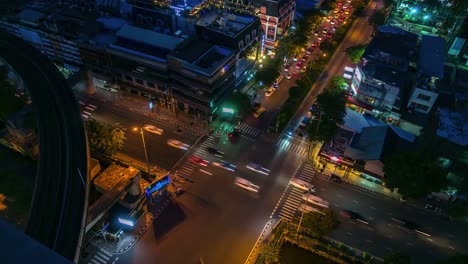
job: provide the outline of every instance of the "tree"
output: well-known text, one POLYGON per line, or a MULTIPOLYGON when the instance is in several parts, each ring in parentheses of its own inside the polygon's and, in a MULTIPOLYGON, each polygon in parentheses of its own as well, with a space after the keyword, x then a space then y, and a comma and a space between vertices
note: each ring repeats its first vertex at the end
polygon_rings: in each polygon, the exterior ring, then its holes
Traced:
POLYGON ((318 112, 314 116, 313 120, 309 124, 306 130, 310 140, 324 141, 328 141, 332 139, 338 127, 338 124, 342 124, 346 113, 346 102, 345 91, 340 87, 341 83, 341 79, 337 78, 336 79, 332 79, 332 81, 325 91, 317 96, 318 112))
POLYGON ((335 215, 331 209, 326 209, 323 214, 316 212, 309 212, 304 214, 302 222, 302 227, 312 234, 318 237, 322 237, 330 233, 338 226, 338 222, 335 215))
POLYGON ((368 18, 369 25, 373 26, 373 30, 372 35, 374 35, 378 26, 384 25, 386 20, 386 14, 384 10, 381 9, 376 11, 368 18))
POLYGON ((412 263, 411 258, 407 253, 403 252, 397 252, 395 253, 385 257, 384 260, 384 264, 410 264, 412 263))
POLYGON ((25 104, 26 98, 23 96, 15 96, 16 92, 16 86, 12 82, 8 80, 8 71, 6 67, 1 67, 0 70, 0 122, 5 122, 6 119, 10 114, 20 110, 25 104))
POLYGON ((356 14, 362 15, 363 14, 362 10, 363 11, 367 4, 367 1, 363 0, 355 0, 353 4, 354 8, 355 15, 356 14))
POLYGON ((260 250, 258 258, 264 263, 269 264, 279 263, 280 257, 280 248, 278 244, 275 244, 269 243, 264 245, 263 245, 260 250))
POLYGON ((255 76, 257 82, 262 82, 264 87, 268 87, 268 86, 272 85, 275 80, 279 75, 280 74, 279 69, 281 63, 279 59, 275 58, 275 59, 270 60, 265 63, 262 69, 259 69, 255 76))
POLYGON ((233 109, 237 112, 235 113, 241 116, 242 116, 247 113, 250 112, 251 105, 251 101, 249 97, 249 96, 238 91, 236 91, 227 98, 223 105, 225 107, 233 109))
POLYGON ((351 60, 353 64, 354 64, 358 63, 365 51, 367 47, 367 45, 355 45, 357 46, 353 46, 346 49, 345 51, 351 60))
POLYGON ((468 256, 463 254, 456 254, 444 260, 437 262, 437 264, 464 264, 468 263, 468 256))
POLYGON ((119 125, 109 126, 104 125, 100 123, 94 119, 88 119, 85 124, 87 132, 88 140, 92 153, 100 153, 111 156, 115 154, 124 147, 125 133, 125 129, 119 125))
POLYGON ((392 4, 393 6, 393 0, 383 0, 383 5, 385 9, 389 8, 392 4))
POLYGON ((385 180, 386 186, 392 189, 394 188, 398 188, 398 192, 403 195, 414 198, 421 198, 430 193, 435 191, 439 191, 446 186, 446 173, 439 165, 434 158, 419 152, 399 152, 394 154, 386 160, 383 170, 385 174, 385 180))

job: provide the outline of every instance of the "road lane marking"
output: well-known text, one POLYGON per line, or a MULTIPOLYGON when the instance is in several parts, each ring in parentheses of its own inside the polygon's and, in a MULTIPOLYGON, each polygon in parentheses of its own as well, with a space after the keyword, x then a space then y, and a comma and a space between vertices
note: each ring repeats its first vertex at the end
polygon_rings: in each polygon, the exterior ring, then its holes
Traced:
POLYGON ((407 243, 408 246, 413 246, 413 244, 408 242, 407 243))
POLYGON ((388 247, 386 247, 387 250, 392 251, 393 251, 393 249, 388 247))
POLYGON ((325 191, 325 189, 324 188, 320 188, 321 191, 325 191))
POLYGON ((429 238, 427 238, 428 241, 433 242, 433 240, 429 238))
POLYGON ((199 169, 199 171, 209 175, 214 175, 210 172, 206 171, 202 169, 199 169))
POLYGON ((393 227, 395 226, 391 224, 387 224, 388 226, 393 227))
POLYGON ((352 233, 348 232, 346 233, 351 236, 352 236, 352 233))
POLYGON ((419 230, 416 230, 414 231, 418 233, 426 236, 431 237, 431 235, 427 233, 423 232, 419 230))
POLYGON ((371 243, 372 243, 374 242, 370 240, 366 240, 366 242, 371 243))
POLYGON ((373 217, 369 217, 368 216, 369 220, 374 220, 374 218, 373 217))
POLYGON ((100 249, 100 252, 110 257, 114 256, 110 253, 102 249, 100 249))
POLYGON ((385 235, 389 238, 392 239, 393 237, 389 235, 385 235))
POLYGON ((338 194, 337 196, 341 198, 344 196, 338 194))
POLYGON ((368 226, 368 230, 373 231, 374 231, 374 229, 369 227, 368 226))
POLYGON ((372 206, 370 208, 374 210, 376 210, 376 208, 372 206))
POLYGON ((334 204, 335 207, 339 207, 339 205, 338 204, 334 204))
POLYGON ((451 246, 448 246, 449 249, 455 250, 455 248, 451 246))
POLYGON ((358 201, 354 200, 352 201, 355 203, 360 203, 358 201))

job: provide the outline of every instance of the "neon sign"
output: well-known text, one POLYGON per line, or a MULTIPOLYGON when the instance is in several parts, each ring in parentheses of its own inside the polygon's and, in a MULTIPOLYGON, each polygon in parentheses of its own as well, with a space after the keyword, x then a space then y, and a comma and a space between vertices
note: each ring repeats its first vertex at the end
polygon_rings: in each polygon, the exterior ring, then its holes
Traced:
POLYGON ((146 197, 147 196, 148 196, 155 192, 156 192, 162 189, 167 185, 170 183, 170 179, 169 175, 164 176, 164 177, 148 186, 145 190, 146 197))
POLYGON ((176 16, 181 16, 181 11, 182 13, 185 9, 184 7, 178 6, 172 6, 171 4, 170 8, 173 10, 174 10, 176 16))

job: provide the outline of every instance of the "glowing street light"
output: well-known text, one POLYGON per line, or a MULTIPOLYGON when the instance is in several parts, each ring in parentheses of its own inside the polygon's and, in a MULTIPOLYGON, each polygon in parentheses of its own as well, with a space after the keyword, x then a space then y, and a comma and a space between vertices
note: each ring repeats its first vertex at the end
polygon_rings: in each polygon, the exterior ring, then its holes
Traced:
POLYGON ((423 20, 426 20, 430 18, 430 16, 428 15, 424 15, 423 18, 423 20))
POLYGON ((140 132, 142 139, 144 150, 147 166, 147 171, 149 175, 150 173, 150 168, 148 156, 147 151, 146 144, 144 136, 144 132, 143 127, 135 127, 131 130, 136 131, 140 130, 140 132))
POLYGON ((412 14, 414 14, 418 12, 417 8, 412 8, 411 11, 412 14))

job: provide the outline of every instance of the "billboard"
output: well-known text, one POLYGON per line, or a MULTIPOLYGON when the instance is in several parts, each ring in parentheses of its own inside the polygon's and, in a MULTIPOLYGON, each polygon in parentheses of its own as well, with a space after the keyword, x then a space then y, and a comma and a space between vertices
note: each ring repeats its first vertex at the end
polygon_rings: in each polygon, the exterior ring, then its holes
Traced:
POLYGON ((165 176, 149 185, 145 190, 145 192, 146 196, 150 196, 153 193, 159 191, 169 184, 170 182, 170 176, 169 174, 165 176))

